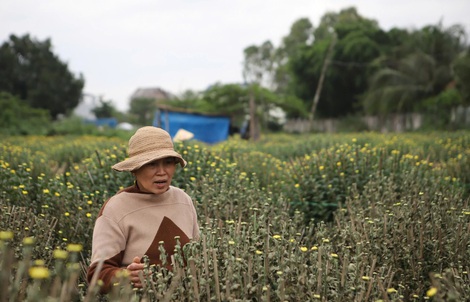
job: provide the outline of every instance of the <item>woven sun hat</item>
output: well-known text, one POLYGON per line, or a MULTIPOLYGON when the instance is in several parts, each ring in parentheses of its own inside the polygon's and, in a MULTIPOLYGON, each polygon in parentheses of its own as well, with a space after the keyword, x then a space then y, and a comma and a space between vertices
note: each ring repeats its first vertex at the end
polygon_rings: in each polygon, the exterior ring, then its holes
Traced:
POLYGON ((149 126, 145 126, 137 130, 134 135, 129 139, 128 152, 129 157, 123 161, 112 166, 113 169, 117 171, 134 171, 146 164, 159 159, 170 157, 176 158, 182 167, 186 166, 186 162, 181 155, 174 150, 174 146, 171 138, 168 132, 160 128, 149 126))

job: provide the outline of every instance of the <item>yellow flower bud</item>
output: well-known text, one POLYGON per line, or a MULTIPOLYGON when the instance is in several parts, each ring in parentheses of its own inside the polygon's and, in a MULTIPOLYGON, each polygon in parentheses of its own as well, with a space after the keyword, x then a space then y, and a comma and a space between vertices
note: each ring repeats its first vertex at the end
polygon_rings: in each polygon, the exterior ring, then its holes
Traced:
POLYGON ((29 269, 29 274, 31 278, 36 279, 47 279, 49 276, 49 271, 47 268, 43 267, 33 267, 29 269))

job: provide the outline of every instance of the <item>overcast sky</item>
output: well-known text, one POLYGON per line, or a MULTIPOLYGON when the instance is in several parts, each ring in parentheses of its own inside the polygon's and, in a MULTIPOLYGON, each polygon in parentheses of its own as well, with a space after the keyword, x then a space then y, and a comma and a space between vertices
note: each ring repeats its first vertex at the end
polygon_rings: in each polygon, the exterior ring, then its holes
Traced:
POLYGON ((0 0, 0 43, 6 41, 10 34, 21 35, 28 33, 38 40, 51 39, 54 53, 63 61, 68 63, 70 70, 76 74, 82 73, 86 81, 84 92, 102 96, 107 100, 111 100, 119 110, 127 110, 130 96, 138 87, 159 87, 177 95, 187 89, 202 90, 215 82, 228 83, 242 82, 243 48, 269 40, 277 47, 282 37, 288 34, 290 27, 296 20, 307 17, 316 27, 324 14, 329 11, 338 12, 343 9, 354 5, 362 16, 377 20, 381 28, 387 30, 392 27, 415 28, 438 23, 442 19, 444 26, 463 24, 470 35, 470 0, 349 0, 230 0, 80 0, 0 0))

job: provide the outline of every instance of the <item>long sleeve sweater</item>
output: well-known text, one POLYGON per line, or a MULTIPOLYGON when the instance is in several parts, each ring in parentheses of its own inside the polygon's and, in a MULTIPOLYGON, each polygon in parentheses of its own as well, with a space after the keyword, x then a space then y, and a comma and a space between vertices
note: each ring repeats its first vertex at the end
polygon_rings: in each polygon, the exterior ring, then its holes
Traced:
POLYGON ((90 283, 100 260, 104 261, 102 268, 98 273, 98 278, 103 281, 102 293, 108 292, 111 288, 111 282, 116 273, 131 263, 136 256, 141 257, 147 254, 151 264, 161 265, 159 246, 159 242, 163 241, 166 252, 168 256, 167 263, 171 263, 170 259, 176 243, 175 236, 180 236, 179 241, 182 246, 191 240, 199 238, 199 229, 197 221, 197 215, 191 198, 181 189, 171 186, 167 192, 159 195, 141 192, 135 185, 121 191, 112 197, 102 206, 95 224, 93 235, 91 263, 88 269, 87 278, 90 283))

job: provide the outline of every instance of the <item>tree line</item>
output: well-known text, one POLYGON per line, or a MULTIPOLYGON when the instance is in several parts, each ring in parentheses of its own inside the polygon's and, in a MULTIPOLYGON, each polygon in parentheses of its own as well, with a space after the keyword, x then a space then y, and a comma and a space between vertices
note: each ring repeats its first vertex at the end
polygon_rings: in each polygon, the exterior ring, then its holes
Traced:
MULTIPOLYGON (((308 18, 301 18, 293 23, 288 34, 282 38, 278 47, 268 40, 256 45, 250 45, 243 50, 244 59, 242 72, 244 83, 214 83, 203 91, 186 91, 168 103, 173 106, 209 113, 228 114, 235 125, 240 125, 249 115, 255 127, 269 127, 280 122, 272 112, 281 108, 288 118, 338 118, 363 114, 383 115, 415 112, 426 113, 431 116, 448 112, 455 106, 470 104, 470 54, 467 34, 462 25, 457 24, 446 27, 440 22, 417 29, 393 28, 389 30, 382 30, 377 21, 361 16, 355 7, 351 7, 338 11, 324 14, 316 27, 308 18)), ((1 127, 8 127, 20 111, 32 118, 36 116, 40 119, 56 119, 62 115, 69 116, 82 99, 85 80, 82 74, 76 75, 53 53, 51 40, 39 41, 27 35, 20 37, 13 35, 0 46, 0 103, 3 108, 11 108, 0 114, 1 127)), ((148 123, 148 113, 155 109, 155 101, 141 99, 132 99, 127 114, 118 113, 111 101, 103 101, 95 111, 96 115, 118 115, 121 120, 144 124, 148 123)))
POLYGON ((288 118, 345 118, 356 115, 373 115, 384 116, 396 113, 424 113, 430 119, 449 119, 451 108, 470 105, 470 50, 465 29, 462 25, 457 24, 446 27, 440 22, 417 29, 393 28, 389 30, 381 29, 377 21, 361 16, 353 6, 337 12, 327 12, 316 27, 308 18, 301 18, 293 23, 288 34, 282 38, 278 47, 268 40, 245 48, 242 74, 245 82, 232 84, 216 83, 203 92, 190 92, 180 97, 176 104, 209 112, 226 112, 239 121, 248 115, 259 122, 258 127, 277 123, 268 113, 275 108, 282 108, 288 118))

